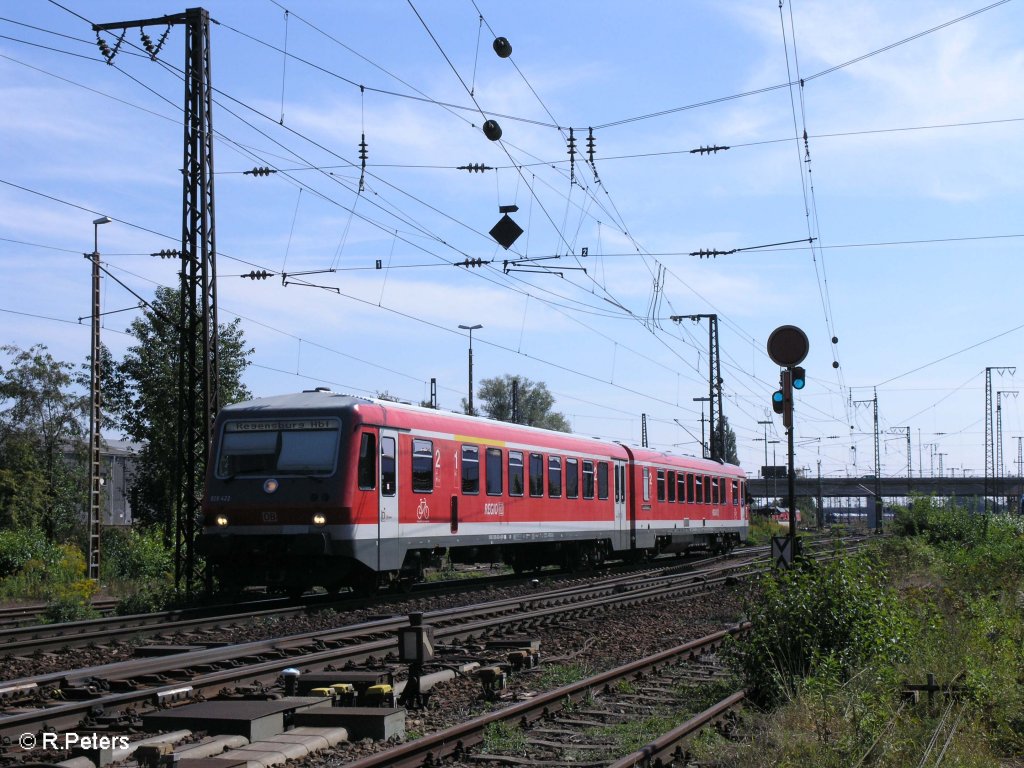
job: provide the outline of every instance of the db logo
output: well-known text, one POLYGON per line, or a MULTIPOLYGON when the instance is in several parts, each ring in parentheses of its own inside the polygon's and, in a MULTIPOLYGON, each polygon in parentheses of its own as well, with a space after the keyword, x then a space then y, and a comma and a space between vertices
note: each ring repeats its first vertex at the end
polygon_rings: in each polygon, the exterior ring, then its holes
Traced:
POLYGON ((429 507, 425 499, 421 499, 416 511, 416 517, 418 521, 429 521, 430 513, 429 507))

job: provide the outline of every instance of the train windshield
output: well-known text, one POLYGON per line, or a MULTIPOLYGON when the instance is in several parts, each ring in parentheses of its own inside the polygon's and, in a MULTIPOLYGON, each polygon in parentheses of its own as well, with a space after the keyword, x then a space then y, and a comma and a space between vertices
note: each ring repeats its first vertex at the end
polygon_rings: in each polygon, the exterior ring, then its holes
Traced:
POLYGON ((217 477, 224 479, 287 475, 312 475, 325 476, 333 474, 337 465, 340 425, 338 419, 319 419, 297 418, 273 420, 230 421, 225 424, 221 437, 217 462, 217 477))

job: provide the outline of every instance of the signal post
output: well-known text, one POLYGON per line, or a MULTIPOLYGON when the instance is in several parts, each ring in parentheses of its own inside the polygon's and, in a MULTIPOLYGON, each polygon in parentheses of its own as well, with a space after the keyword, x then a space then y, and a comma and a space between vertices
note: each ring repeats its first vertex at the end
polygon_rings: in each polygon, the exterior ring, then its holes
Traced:
POLYGON ((767 349, 770 358, 782 368, 780 372, 780 387, 772 395, 773 412, 781 415, 787 431, 787 465, 789 524, 789 536, 781 537, 773 536, 772 545, 773 558, 778 566, 789 567, 795 557, 800 556, 800 543, 796 531, 796 507, 794 453, 793 390, 802 390, 806 383, 805 370, 799 365, 805 358, 809 349, 809 342, 805 333, 796 326, 784 325, 773 331, 768 340, 767 349))

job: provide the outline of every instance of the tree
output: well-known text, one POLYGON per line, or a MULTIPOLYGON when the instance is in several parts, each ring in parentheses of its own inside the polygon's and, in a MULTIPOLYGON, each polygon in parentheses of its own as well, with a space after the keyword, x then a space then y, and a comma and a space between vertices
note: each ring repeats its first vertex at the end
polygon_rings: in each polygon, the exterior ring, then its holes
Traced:
MULTIPOLYGON (((144 521, 162 524, 168 537, 172 529, 177 490, 173 487, 174 469, 177 460, 178 392, 179 381, 180 339, 177 324, 180 290, 162 287, 157 289, 152 305, 131 323, 127 331, 138 343, 128 349, 123 360, 113 366, 104 384, 106 407, 110 418, 127 438, 141 443, 135 482, 132 492, 133 514, 144 521)), ((241 382, 242 373, 249 363, 243 333, 238 319, 219 327, 219 397, 221 405, 251 398, 251 394, 241 382)), ((194 408, 201 409, 201 404, 195 401, 194 408)))
MULTIPOLYGON (((492 419, 566 432, 571 431, 568 421, 562 414, 552 410, 555 400, 543 382, 534 382, 524 377, 506 374, 502 377, 481 380, 477 395, 481 408, 487 417, 492 419), (516 389, 517 413, 513 419, 513 389, 516 389)), ((468 403, 463 399, 463 410, 468 412, 468 403)))
POLYGON ((50 541, 63 541, 79 528, 87 491, 85 477, 87 399, 71 391, 73 365, 53 359, 44 345, 36 345, 25 351, 10 344, 0 348, 10 361, 7 367, 0 366, 0 523, 11 528, 40 528, 50 541), (69 461, 64 458, 67 453, 78 455, 83 461, 69 461))
POLYGON ((728 464, 739 465, 736 434, 729 423, 728 418, 723 415, 722 420, 724 435, 724 454, 723 458, 728 464))

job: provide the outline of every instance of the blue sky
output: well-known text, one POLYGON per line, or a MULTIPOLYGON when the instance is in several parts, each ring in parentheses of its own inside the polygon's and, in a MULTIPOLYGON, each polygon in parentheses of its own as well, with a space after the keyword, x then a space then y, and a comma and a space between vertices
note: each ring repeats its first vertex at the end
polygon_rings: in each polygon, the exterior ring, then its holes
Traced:
MULTIPOLYGON (((779 376, 764 347, 773 328, 793 323, 809 335, 808 386, 798 397, 796 464, 827 475, 873 473, 872 398, 878 391, 882 474, 905 474, 909 426, 913 470, 984 473, 985 368, 1018 366, 1024 325, 1019 309, 1024 178, 1024 6, 1017 2, 785 2, 587 2, 211 0, 214 109, 219 303, 222 321, 239 317, 254 354, 245 381, 257 396, 327 385, 338 391, 424 400, 435 377, 441 408, 457 409, 466 392, 467 338, 458 325, 483 324, 473 335, 476 380, 513 372, 547 384, 576 432, 638 443, 645 412, 652 446, 697 454, 708 371, 706 321, 674 323, 671 315, 718 314, 726 413, 737 434, 741 463, 754 475, 764 460, 766 418, 769 462, 783 457, 784 431, 768 405, 779 376), (487 235, 503 205, 515 205, 523 236, 506 252, 487 235), (500 122, 502 141, 488 141, 479 127, 487 117, 500 122), (497 34, 512 42, 512 57, 499 59, 490 46, 497 34), (282 285, 281 273, 307 272, 313 286, 282 285), (369 154, 360 192, 359 144, 364 133, 369 154), (570 169, 567 141, 571 126, 580 152, 570 169), (533 271, 503 270, 505 259, 527 260, 533 271), (240 278, 254 268, 275 273, 265 282, 240 278), (688 255, 702 249, 737 252, 710 259, 688 255), (260 165, 279 171, 265 178, 242 173, 260 165), (586 162, 589 129, 594 133, 594 164, 586 162), (479 174, 456 169, 477 162, 491 168, 479 174), (486 266, 452 266, 471 257, 486 266)), ((4 4, 0 22, 0 183, 0 344, 41 345, 76 364, 88 357, 89 265, 94 217, 113 218, 98 231, 103 262, 122 284, 148 299, 157 285, 174 285, 178 264, 149 254, 180 246, 184 33, 172 28, 156 62, 141 54, 138 30, 130 30, 110 67, 101 59, 90 24, 156 17, 185 10, 164 3, 37 1, 4 4)), ((991 376, 1001 409, 1006 471, 1015 472, 1023 401, 1016 394, 1024 370, 991 376)), ((124 333, 138 300, 115 280, 104 278, 104 341, 118 357, 132 341, 124 333)))

